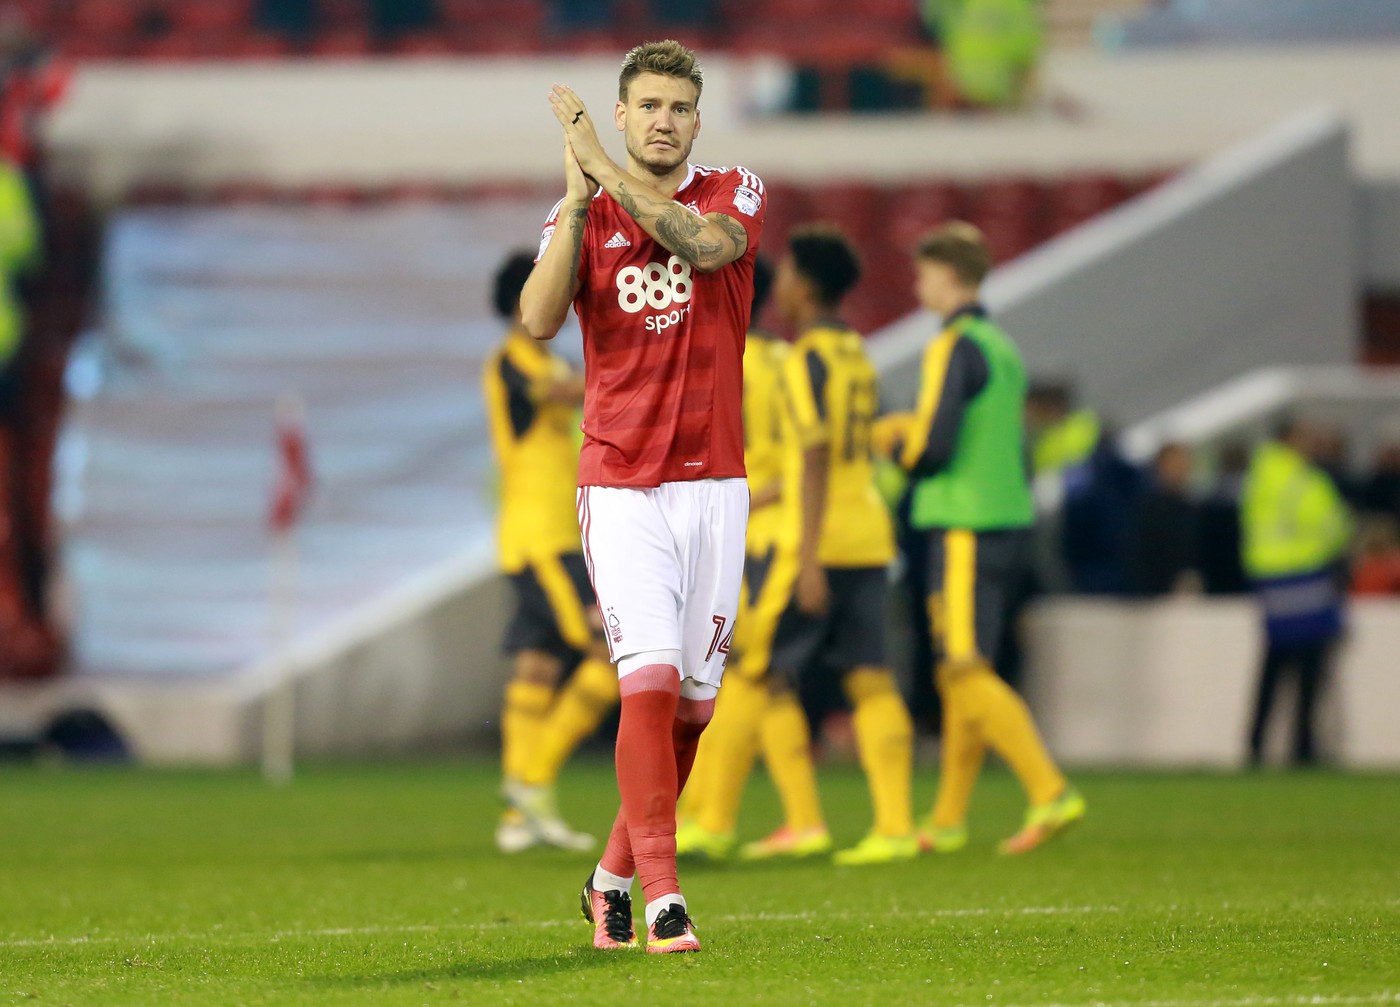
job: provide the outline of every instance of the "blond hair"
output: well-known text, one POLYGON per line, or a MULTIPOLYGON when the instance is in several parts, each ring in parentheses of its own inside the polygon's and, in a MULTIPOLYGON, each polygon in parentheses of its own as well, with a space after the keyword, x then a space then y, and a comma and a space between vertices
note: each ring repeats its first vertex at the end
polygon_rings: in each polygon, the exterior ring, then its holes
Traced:
POLYGON ((980 285, 992 268, 993 258, 985 237, 977 227, 964 221, 951 221, 933 229, 921 238, 915 250, 916 258, 943 263, 951 268, 960 280, 971 287, 980 285))
POLYGON ((630 82, 643 73, 655 73, 679 79, 687 79, 695 85, 697 104, 703 85, 703 72, 694 52, 675 40, 665 40, 642 43, 629 51, 623 61, 619 77, 619 100, 626 102, 630 82))

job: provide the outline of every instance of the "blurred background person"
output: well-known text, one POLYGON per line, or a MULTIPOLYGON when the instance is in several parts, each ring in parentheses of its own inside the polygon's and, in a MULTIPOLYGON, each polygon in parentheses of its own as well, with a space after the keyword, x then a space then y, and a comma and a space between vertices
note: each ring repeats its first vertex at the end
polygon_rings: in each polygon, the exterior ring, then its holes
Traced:
POLYGON ((1027 530, 1035 517, 1025 461, 1025 372, 1019 349, 989 318, 978 296, 993 259, 982 233, 969 223, 954 221, 933 230, 920 241, 916 253, 916 292, 923 306, 940 317, 943 327, 924 352, 916 411, 909 418, 897 458, 913 480, 910 523, 928 537, 927 618, 940 652, 936 680, 943 707, 942 753, 937 799, 919 837, 926 851, 956 853, 968 844, 967 816, 974 787, 989 747, 1006 762, 1027 794, 1029 805, 1022 828, 998 847, 1002 853, 1021 854, 1036 848, 1085 815, 1085 802, 1060 771, 1045 746, 1023 700, 992 670, 1008 606, 1008 588, 1028 554, 1027 530))
POLYGON ((565 360, 531 337, 520 324, 519 295, 533 268, 533 255, 519 251, 504 261, 494 280, 493 299, 497 314, 509 324, 506 337, 485 364, 483 388, 501 480, 498 532, 499 565, 513 587, 514 611, 506 629, 503 648, 512 658, 512 676, 506 686, 501 718, 503 793, 508 805, 497 826, 496 841, 502 852, 516 852, 541 843, 566 849, 585 850, 594 846, 594 837, 570 829, 557 810, 553 787, 568 756, 618 702, 617 676, 610 662, 581 546, 575 499, 578 452, 578 413, 583 397, 583 380, 565 360))
POLYGON ((1250 455, 1249 449, 1243 442, 1231 441, 1222 447, 1218 456, 1216 478, 1210 490, 1200 505, 1198 518, 1199 540, 1198 554, 1203 591, 1209 595, 1228 595, 1245 593, 1249 586, 1242 567, 1240 524, 1240 494, 1250 455))
POLYGON ((1326 446, 1326 432, 1294 416, 1281 422, 1274 437, 1256 448, 1245 477, 1241 501, 1243 560, 1263 616, 1265 645, 1248 739, 1248 757, 1251 765, 1261 764, 1268 722, 1282 682, 1288 677, 1297 682, 1297 702, 1291 749, 1291 762, 1303 766, 1317 762, 1314 722, 1317 698, 1327 679, 1333 651, 1343 632, 1345 557, 1352 532, 1351 514, 1333 481, 1315 460, 1316 453, 1326 446))
POLYGON ((734 853, 740 801, 756 755, 761 750, 783 806, 785 830, 774 844, 785 856, 804 857, 828 852, 832 844, 814 787, 810 732, 805 713, 789 683, 772 681, 768 676, 773 637, 796 578, 800 465, 793 421, 784 384, 784 365, 790 346, 758 326, 772 286, 773 272, 765 257, 755 258, 751 320, 743 356, 745 465, 750 494, 743 589, 731 653, 713 718, 703 737, 678 812, 677 855, 722 860, 734 853))
POLYGON ((1361 493, 1361 508, 1367 512, 1387 516, 1400 522, 1400 431, 1396 430, 1397 422, 1391 421, 1384 425, 1380 441, 1375 450, 1371 467, 1365 478, 1361 493))
POLYGON ((975 108, 1004 108, 1020 106, 1030 94, 1044 45, 1038 0, 922 0, 922 14, 930 34, 941 41, 949 75, 963 103, 975 108))
POLYGON ((1146 487, 1134 510, 1131 528, 1129 565, 1133 593, 1144 598, 1199 591, 1201 584, 1198 553, 1200 518, 1199 507, 1191 495, 1192 453, 1184 443, 1172 442, 1162 446, 1155 456, 1146 487))

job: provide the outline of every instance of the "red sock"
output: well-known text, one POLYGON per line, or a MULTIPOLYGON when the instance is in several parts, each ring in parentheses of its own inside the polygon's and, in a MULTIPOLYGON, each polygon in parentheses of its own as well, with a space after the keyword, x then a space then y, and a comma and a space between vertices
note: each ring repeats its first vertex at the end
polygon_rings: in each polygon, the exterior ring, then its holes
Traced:
POLYGON ((678 793, 677 760, 672 737, 680 690, 680 674, 674 666, 658 664, 641 667, 620 679, 621 713, 616 749, 617 775, 622 807, 618 824, 625 821, 630 858, 611 840, 602 862, 605 870, 627 877, 627 872, 613 869, 631 859, 648 901, 680 890, 676 875, 675 812, 678 793))
POLYGON ((713 716, 715 705, 715 699, 702 700, 681 698, 678 702, 672 733, 677 766, 678 794, 683 791, 694 763, 701 735, 713 716))

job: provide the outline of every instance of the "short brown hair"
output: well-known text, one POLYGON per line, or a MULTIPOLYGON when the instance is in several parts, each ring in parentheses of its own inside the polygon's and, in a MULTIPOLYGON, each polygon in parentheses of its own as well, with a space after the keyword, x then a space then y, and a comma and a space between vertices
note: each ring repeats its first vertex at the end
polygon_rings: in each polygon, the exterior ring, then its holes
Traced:
POLYGON ((930 231, 920 239, 915 251, 916 258, 943 263, 949 266, 962 282, 970 286, 979 286, 993 267, 993 258, 983 233, 972 224, 961 221, 950 221, 930 231))
POLYGON ((663 40, 643 43, 630 50, 624 58, 619 77, 619 100, 626 102, 630 82, 643 73, 654 73, 690 81, 695 85, 697 104, 703 85, 703 72, 694 52, 675 40, 663 40))

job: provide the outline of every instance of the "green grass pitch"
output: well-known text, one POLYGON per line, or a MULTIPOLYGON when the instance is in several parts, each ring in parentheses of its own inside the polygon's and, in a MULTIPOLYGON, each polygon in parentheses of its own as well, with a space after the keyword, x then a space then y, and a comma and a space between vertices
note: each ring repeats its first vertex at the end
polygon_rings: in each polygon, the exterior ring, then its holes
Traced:
MULTIPOLYGON (((488 763, 311 767, 285 790, 268 790, 250 773, 3 768, 0 778, 0 1005, 428 1005, 446 1004, 891 1005, 1231 1007, 1400 1003, 1400 778, 1319 773, 1242 776, 1079 774, 1091 813, 1078 831, 1024 859, 999 859, 991 848, 1019 822, 1020 797, 1009 777, 993 773, 982 781, 974 808, 972 849, 883 868, 837 870, 826 863, 682 869, 704 949, 698 956, 592 952, 575 894, 592 858, 546 851, 503 859, 491 847, 496 772, 488 763)), ((603 831, 616 802, 610 768, 600 760, 571 765, 561 786, 564 810, 577 825, 603 831)), ((840 840, 856 840, 868 817, 862 782, 851 768, 833 768, 823 778, 828 813, 840 840)), ((744 831, 756 835, 776 817, 771 791, 760 781, 750 789, 744 831)), ((919 777, 920 807, 932 797, 932 772, 919 777)))

